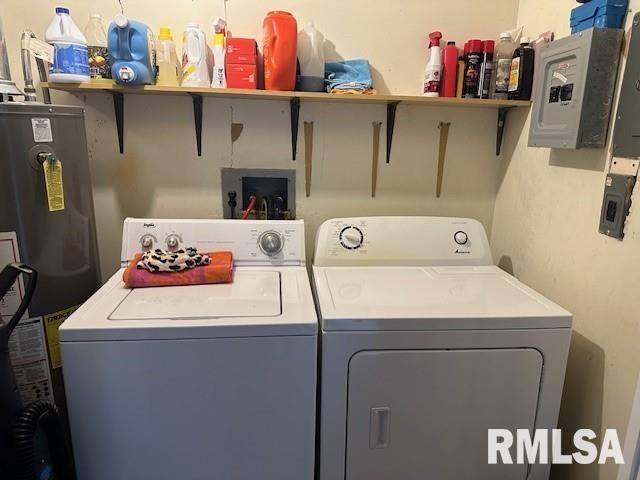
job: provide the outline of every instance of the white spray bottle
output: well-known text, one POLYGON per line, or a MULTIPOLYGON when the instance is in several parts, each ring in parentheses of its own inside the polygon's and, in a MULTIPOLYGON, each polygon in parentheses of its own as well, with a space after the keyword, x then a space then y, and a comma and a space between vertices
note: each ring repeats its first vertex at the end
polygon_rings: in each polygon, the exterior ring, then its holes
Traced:
POLYGON ((214 63, 211 87, 217 88, 227 88, 225 65, 225 53, 226 47, 225 43, 226 27, 226 21, 219 17, 213 21, 214 37, 213 47, 214 63))
POLYGON ((430 57, 425 69, 425 73, 423 95, 430 97, 439 97, 442 69, 440 43, 442 36, 442 32, 433 32, 429 34, 430 44, 430 57))

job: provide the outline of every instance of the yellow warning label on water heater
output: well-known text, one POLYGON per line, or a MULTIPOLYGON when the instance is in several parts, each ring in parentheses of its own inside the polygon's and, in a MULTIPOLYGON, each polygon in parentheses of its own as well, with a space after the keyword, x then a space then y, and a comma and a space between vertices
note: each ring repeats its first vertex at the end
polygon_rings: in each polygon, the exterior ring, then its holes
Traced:
POLYGON ((64 190, 62 174, 62 163, 55 156, 49 155, 43 164, 49 211, 53 212, 56 211, 64 210, 65 206, 64 199, 64 190))
POLYGON ((61 367, 61 359, 58 327, 80 306, 76 305, 67 309, 52 313, 44 316, 44 321, 50 359, 52 370, 61 367))

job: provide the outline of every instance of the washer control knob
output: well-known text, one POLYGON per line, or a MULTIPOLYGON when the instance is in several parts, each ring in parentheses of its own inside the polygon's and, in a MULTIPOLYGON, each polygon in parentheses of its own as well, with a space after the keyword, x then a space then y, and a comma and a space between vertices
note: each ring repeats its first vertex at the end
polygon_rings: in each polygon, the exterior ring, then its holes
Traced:
POLYGON ((456 243, 460 245, 464 245, 468 243, 468 235, 463 231, 457 231, 454 235, 454 239, 456 243))
POLYGON ((150 250, 153 246, 154 240, 152 236, 150 235, 144 235, 142 238, 141 236, 140 243, 144 250, 150 250))
POLYGON ((176 249, 179 247, 180 242, 180 238, 176 235, 169 235, 166 239, 166 243, 167 247, 171 250, 176 249))
POLYGON ((281 234, 275 231, 268 231, 261 234, 258 241, 261 251, 265 254, 269 256, 274 256, 278 254, 282 251, 284 244, 284 240, 281 234))

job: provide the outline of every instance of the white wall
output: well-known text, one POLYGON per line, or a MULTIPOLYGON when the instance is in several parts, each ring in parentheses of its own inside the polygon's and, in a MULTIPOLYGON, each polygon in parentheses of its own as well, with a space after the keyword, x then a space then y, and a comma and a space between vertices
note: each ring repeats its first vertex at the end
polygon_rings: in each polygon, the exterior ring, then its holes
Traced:
MULTIPOLYGON (((495 259, 505 257, 502 264, 512 263, 516 275, 523 281, 556 301, 575 314, 575 332, 571 350, 560 422, 562 427, 572 432, 579 428, 617 428, 622 442, 627 423, 640 364, 640 294, 640 217, 636 207, 629 220, 626 238, 621 242, 599 234, 598 229, 608 151, 555 151, 527 147, 529 120, 523 112, 511 119, 523 124, 523 131, 511 128, 503 161, 503 178, 499 189, 494 216, 492 245, 495 259)), ((535 36, 546 30, 554 30, 558 39, 569 34, 569 11, 578 4, 571 0, 521 0, 518 15, 519 24, 525 24, 528 35, 535 36)), ((614 480, 617 467, 611 463, 606 466, 587 466, 561 467, 554 470, 554 478, 614 480)), ((635 14, 640 7, 640 1, 632 0, 631 6, 635 14)), ((631 23, 632 15, 628 15, 627 28, 631 23)))
MULTIPOLYGON (((298 216, 308 221, 308 247, 321 220, 335 216, 375 214, 433 214, 477 217, 490 230, 501 164, 494 154, 496 111, 489 109, 448 109, 399 106, 391 165, 384 164, 384 132, 382 136, 378 191, 376 199, 370 199, 372 143, 372 121, 385 121, 386 107, 302 104, 298 162, 291 162, 288 103, 205 99, 203 157, 196 157, 192 107, 189 97, 126 96, 125 156, 118 153, 111 97, 103 93, 76 97, 54 91, 54 102, 86 104, 88 138, 103 276, 110 274, 118 266, 122 220, 125 216, 214 217, 221 216, 220 167, 296 168, 298 177, 298 216), (452 121, 442 198, 434 198, 439 121, 452 121), (312 196, 304 197, 304 142, 301 125, 305 121, 315 121, 312 196), (244 123, 244 133, 231 149, 230 122, 244 123)), ((228 0, 227 5, 229 25, 236 36, 261 37, 261 22, 268 9, 285 9, 295 13, 300 26, 311 20, 329 38, 328 59, 364 57, 371 61, 376 89, 383 93, 419 94, 426 53, 426 35, 435 28, 443 31, 447 39, 457 39, 459 46, 470 37, 495 38, 501 30, 515 26, 517 0, 496 0, 489 11, 485 3, 469 0, 451 2, 408 0, 392 4, 378 0, 337 1, 285 0, 273 3, 256 0, 228 0)), ((126 14, 145 21, 156 31, 165 24, 171 27, 177 40, 186 22, 199 21, 204 27, 224 12, 223 1, 186 0, 124 0, 126 14)), ((23 28, 30 28, 43 37, 57 1, 26 2, 15 0, 2 0, 0 12, 5 24, 13 74, 20 84, 19 37, 23 28)), ((70 0, 65 3, 82 29, 90 13, 96 11, 111 19, 119 10, 117 0, 70 0)))

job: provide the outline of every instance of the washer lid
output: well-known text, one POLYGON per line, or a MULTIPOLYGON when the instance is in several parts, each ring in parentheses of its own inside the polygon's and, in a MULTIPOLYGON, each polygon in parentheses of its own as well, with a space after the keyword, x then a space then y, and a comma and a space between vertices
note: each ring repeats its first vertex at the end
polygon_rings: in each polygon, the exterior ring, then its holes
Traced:
POLYGON ((122 270, 116 272, 108 282, 64 322, 59 330, 61 342, 137 340, 229 338, 251 337, 317 335, 318 323, 306 267, 240 267, 235 270, 233 284, 223 284, 173 287, 155 287, 140 289, 127 289, 122 282, 122 270))
POLYGON ((351 268, 347 267, 314 267, 314 277, 324 330, 410 330, 465 329, 544 328, 571 327, 571 314, 527 287, 495 266, 471 266, 467 267, 374 267, 351 268))
POLYGON ((260 317, 275 316, 281 314, 280 283, 279 272, 267 271, 255 271, 251 272, 237 272, 233 283, 227 284, 143 288, 131 289, 123 300, 108 317, 112 320, 153 320, 161 318, 178 319, 202 319, 216 317, 260 317))

